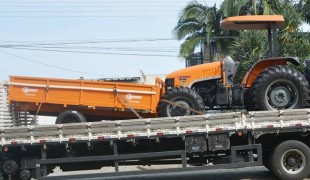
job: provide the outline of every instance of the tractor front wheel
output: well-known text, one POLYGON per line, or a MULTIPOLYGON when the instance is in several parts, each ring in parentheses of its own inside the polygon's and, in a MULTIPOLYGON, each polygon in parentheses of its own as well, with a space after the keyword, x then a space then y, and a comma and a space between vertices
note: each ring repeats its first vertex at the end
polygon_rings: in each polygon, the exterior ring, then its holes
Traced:
POLYGON ((205 108, 203 102, 203 100, 199 94, 195 90, 185 87, 181 87, 179 88, 174 88, 166 92, 161 99, 158 105, 158 110, 157 108, 158 116, 161 117, 169 117, 180 116, 195 115, 203 113, 205 108))

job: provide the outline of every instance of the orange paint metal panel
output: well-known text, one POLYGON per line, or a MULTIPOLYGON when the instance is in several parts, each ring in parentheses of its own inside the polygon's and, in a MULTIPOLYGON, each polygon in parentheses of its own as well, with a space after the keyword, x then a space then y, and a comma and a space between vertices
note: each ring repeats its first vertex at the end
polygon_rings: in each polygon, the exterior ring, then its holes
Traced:
POLYGON ((112 82, 103 82, 84 80, 57 79, 49 78, 42 78, 26 77, 12 76, 10 79, 9 85, 10 90, 9 99, 12 102, 26 102, 30 108, 29 103, 41 103, 61 105, 65 108, 65 106, 78 106, 93 107, 94 110, 98 107, 104 108, 127 109, 129 108, 114 94, 113 90, 116 89, 119 93, 132 108, 138 110, 142 110, 154 113, 156 112, 157 104, 163 92, 164 85, 163 81, 156 79, 156 85, 148 85, 128 83, 112 82))
POLYGON ((258 30, 267 29, 270 27, 270 23, 274 23, 276 24, 276 28, 280 28, 283 24, 284 23, 284 19, 282 15, 258 15, 256 16, 241 16, 229 17, 221 21, 220 25, 222 29, 229 30, 258 30))
POLYGON ((174 78, 175 80, 175 85, 176 87, 181 86, 191 86, 193 83, 209 79, 219 78, 222 76, 222 72, 221 68, 222 68, 221 62, 211 62, 213 63, 208 63, 189 67, 187 68, 176 71, 168 75, 166 78, 174 78))
POLYGON ((262 60, 258 62, 247 72, 242 81, 243 88, 244 87, 250 88, 252 85, 257 76, 263 71, 267 68, 276 65, 287 65, 287 61, 282 59, 278 59, 274 58, 276 59, 264 60, 262 60))

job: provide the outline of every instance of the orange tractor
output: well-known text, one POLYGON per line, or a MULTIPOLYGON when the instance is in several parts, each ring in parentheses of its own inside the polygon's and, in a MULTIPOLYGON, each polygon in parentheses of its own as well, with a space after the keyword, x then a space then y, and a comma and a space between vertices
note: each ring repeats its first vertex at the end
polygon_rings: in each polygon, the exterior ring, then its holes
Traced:
POLYGON ((221 28, 229 30, 250 30, 255 29, 260 30, 267 29, 269 41, 269 58, 258 61, 249 70, 244 77, 241 85, 234 85, 233 80, 238 64, 231 58, 227 56, 222 61, 209 63, 186 68, 169 74, 164 83, 157 78, 155 85, 150 85, 114 82, 98 82, 82 80, 69 80, 45 78, 19 77, 10 77, 9 102, 19 105, 20 109, 38 115, 58 115, 56 123, 67 123, 93 121, 103 119, 121 119, 149 117, 183 116, 204 113, 206 109, 243 108, 258 110, 292 109, 308 106, 309 96, 309 85, 304 75, 287 64, 300 65, 298 58, 284 57, 277 57, 277 48, 276 31, 284 23, 284 18, 279 15, 262 15, 260 16, 239 16, 227 18, 221 22, 221 28))
POLYGON ((301 64, 297 58, 287 57, 277 57, 277 42, 276 31, 284 22, 283 16, 279 15, 260 15, 256 16, 239 16, 226 18, 221 23, 221 28, 228 30, 259 30, 268 29, 269 51, 268 58, 259 61, 252 66, 243 78, 241 85, 234 85, 233 80, 238 64, 231 58, 227 56, 222 61, 209 63, 195 66, 180 70, 172 73, 167 76, 165 81, 166 93, 162 98, 166 100, 159 103, 158 112, 160 116, 177 116, 195 114, 195 112, 189 110, 189 108, 195 109, 199 111, 204 111, 205 109, 224 108, 245 108, 253 110, 264 110, 287 109, 300 108, 308 106, 309 97, 308 82, 303 74, 287 64, 290 63, 297 66, 301 64), (183 109, 179 106, 188 107, 183 109), (174 104, 169 103, 171 100, 174 104))

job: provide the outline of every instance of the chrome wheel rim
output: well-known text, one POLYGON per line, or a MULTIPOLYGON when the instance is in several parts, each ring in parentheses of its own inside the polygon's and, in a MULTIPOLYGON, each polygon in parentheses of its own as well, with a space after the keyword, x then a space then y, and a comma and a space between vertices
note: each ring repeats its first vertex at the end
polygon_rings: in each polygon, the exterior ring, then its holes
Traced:
POLYGON ((304 154, 304 153, 297 149, 291 149, 287 151, 283 154, 283 155, 281 159, 281 163, 282 167, 287 173, 292 174, 297 174, 304 170, 304 169, 306 165, 306 158, 304 154))

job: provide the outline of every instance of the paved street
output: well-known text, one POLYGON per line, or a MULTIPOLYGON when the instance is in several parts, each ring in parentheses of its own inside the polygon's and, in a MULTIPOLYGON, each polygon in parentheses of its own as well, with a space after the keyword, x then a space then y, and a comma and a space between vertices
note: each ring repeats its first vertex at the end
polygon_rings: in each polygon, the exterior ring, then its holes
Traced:
MULTIPOLYGON (((122 179, 127 180, 131 179, 138 180, 145 180, 143 179, 151 180, 155 180, 159 179, 164 180, 199 180, 203 179, 214 180, 268 180, 278 180, 278 178, 273 175, 270 171, 263 167, 249 167, 245 168, 232 169, 216 170, 211 170, 199 171, 187 172, 175 173, 171 174, 171 173, 151 175, 129 176, 122 177, 104 178, 99 176, 90 179, 103 179, 120 180, 122 179)), ((65 173, 59 172, 55 173, 50 176, 61 175, 70 175, 77 174, 111 172, 113 171, 113 168, 103 168, 100 170, 88 171, 76 172, 72 173, 64 172, 65 173)), ((131 171, 153 169, 158 169, 164 167, 156 166, 132 166, 130 167, 125 167, 120 170, 125 171, 131 171)), ((166 168, 172 168, 172 166, 167 166, 166 168)), ((86 178, 89 179, 91 178, 86 178)))

